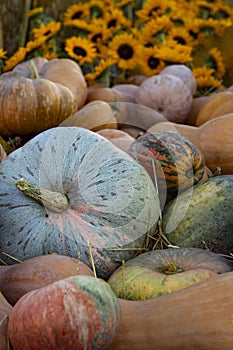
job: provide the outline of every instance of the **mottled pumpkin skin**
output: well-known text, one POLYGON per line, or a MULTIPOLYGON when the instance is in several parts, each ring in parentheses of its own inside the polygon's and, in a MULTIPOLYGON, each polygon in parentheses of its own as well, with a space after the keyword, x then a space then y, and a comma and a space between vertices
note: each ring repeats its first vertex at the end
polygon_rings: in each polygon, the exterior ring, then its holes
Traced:
POLYGON ((172 200, 163 210, 163 232, 172 244, 182 247, 193 247, 206 248, 215 252, 230 255, 233 250, 233 233, 232 229, 233 223, 233 200, 233 175, 220 175, 206 180, 195 185, 192 190, 188 190, 179 195, 176 200, 172 200))
POLYGON ((92 267, 90 255, 91 250, 98 277, 107 278, 116 267, 120 265, 122 260, 127 260, 135 256, 137 249, 144 247, 147 241, 147 233, 154 234, 159 214, 159 199, 153 184, 147 172, 134 159, 107 140, 96 133, 86 129, 75 127, 59 127, 44 131, 32 139, 22 147, 11 153, 0 165, 0 194, 1 198, 0 215, 0 257, 9 264, 15 263, 1 252, 5 252, 21 260, 44 254, 55 253, 77 257, 80 252, 80 260, 92 267), (26 196, 16 188, 15 181, 22 177, 41 187, 64 194, 68 200, 68 208, 60 214, 48 209, 31 198, 26 196))
POLYGON ((184 288, 220 273, 224 273, 233 270, 233 264, 226 259, 212 252, 196 248, 172 248, 174 249, 155 250, 141 254, 125 263, 124 267, 120 267, 112 273, 108 281, 116 295, 120 298, 131 300, 144 300, 171 293, 184 288))
POLYGON ((61 350, 94 349, 99 350, 106 349, 113 339, 119 326, 121 319, 121 310, 117 298, 112 291, 109 285, 103 280, 88 276, 74 276, 59 281, 37 290, 29 292, 25 295, 16 303, 9 319, 9 323, 8 332, 10 341, 13 346, 14 350, 52 350, 57 349, 61 350))
POLYGON ((164 203, 174 197, 179 193, 189 188, 201 180, 205 170, 205 162, 203 154, 198 147, 194 145, 187 139, 175 131, 163 131, 151 134, 146 134, 140 137, 130 146, 129 153, 132 156, 142 165, 143 165, 158 188, 161 204, 163 208, 164 203))

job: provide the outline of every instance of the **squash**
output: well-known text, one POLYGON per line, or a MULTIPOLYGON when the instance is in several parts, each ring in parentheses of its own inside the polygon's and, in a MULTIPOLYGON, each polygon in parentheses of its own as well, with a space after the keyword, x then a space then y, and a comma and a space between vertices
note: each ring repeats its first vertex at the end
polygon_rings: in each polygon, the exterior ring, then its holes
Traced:
POLYGON ((227 91, 223 91, 213 94, 202 107, 199 112, 197 116, 196 122, 196 126, 199 126, 212 119, 221 116, 228 114, 233 113, 233 92, 229 91, 225 90, 227 91))
POLYGON ((208 121, 198 127, 181 124, 164 122, 166 123, 158 123, 147 130, 148 133, 153 133, 166 130, 175 131, 181 134, 200 149, 204 155, 206 164, 211 171, 215 172, 216 168, 221 167, 221 174, 233 174, 233 159, 232 155, 233 145, 233 113, 231 113, 208 121))
POLYGON ((163 131, 155 133, 143 135, 137 138, 137 140, 129 147, 129 154, 141 164, 145 167, 158 189, 161 205, 163 208, 164 203, 174 197, 179 193, 185 190, 202 179, 205 169, 205 164, 204 157, 201 151, 187 139, 178 133, 173 131, 163 131))
POLYGON ((122 266, 116 269, 109 278, 108 282, 116 295, 120 298, 131 300, 143 300, 174 292, 211 277, 217 274, 229 272, 233 270, 233 264, 223 257, 219 255, 209 251, 196 248, 173 248, 169 249, 162 249, 154 250, 141 254, 136 257, 129 260, 122 266))
POLYGON ((56 84, 60 84, 68 88, 72 92, 75 97, 78 108, 82 107, 86 102, 88 93, 88 89, 86 81, 81 69, 79 65, 74 60, 66 58, 57 58, 50 60, 48 60, 42 57, 36 57, 24 62, 17 65, 13 70, 14 71, 26 76, 26 77, 30 78, 32 73, 36 73, 33 68, 34 66, 37 71, 40 78, 48 80, 56 84))
POLYGON ((14 350, 39 350, 43 349, 48 350, 67 349, 71 350, 84 349, 94 349, 98 350, 106 349, 110 344, 115 336, 121 320, 121 313, 119 303, 117 298, 106 281, 89 276, 73 276, 56 282, 42 288, 27 293, 16 303, 9 317, 8 331, 9 338, 14 350))
POLYGON ((136 103, 146 106, 161 113, 165 118, 169 121, 181 123, 185 122, 191 109, 192 101, 193 98, 190 90, 183 81, 182 79, 177 77, 177 76, 165 74, 158 74, 160 75, 155 75, 146 79, 142 83, 138 88, 135 93, 136 103))
POLYGON ((4 297, 0 291, 0 349, 3 350, 10 350, 9 345, 8 337, 7 333, 8 327, 8 321, 10 312, 12 311, 12 307, 7 301, 4 297))
POLYGON ((64 120, 59 126, 76 126, 86 128, 93 131, 97 131, 106 128, 117 129, 117 121, 113 114, 113 112, 110 106, 106 101, 96 100, 91 102, 86 103, 81 109, 77 111, 69 117, 64 120))
POLYGON ((181 194, 174 200, 170 201, 164 209, 162 214, 163 218, 163 232, 171 244, 183 247, 189 247, 206 248, 211 251, 220 253, 230 255, 233 250, 232 227, 232 220, 233 204, 232 200, 233 192, 233 175, 220 175, 208 179, 195 185, 181 194))
POLYGON ((119 91, 122 95, 122 101, 124 102, 135 103, 135 93, 138 87, 134 84, 120 83, 122 84, 115 84, 113 87, 113 89, 119 91))
POLYGON ((147 172, 134 159, 107 140, 96 133, 84 128, 74 127, 57 127, 42 132, 13 152, 0 165, 0 194, 1 198, 0 215, 0 240, 1 244, 0 257, 11 265, 13 260, 8 259, 1 252, 7 253, 16 258, 22 260, 49 253, 55 253, 76 257, 80 252, 80 259, 91 268, 91 251, 98 277, 107 278, 122 260, 127 260, 137 254, 137 249, 145 246, 148 234, 154 235, 159 214, 159 199, 153 184, 147 172))
POLYGON ((116 146, 122 150, 126 152, 128 152, 130 146, 135 140, 135 138, 129 135, 129 133, 123 131, 118 129, 108 129, 107 128, 97 131, 98 134, 104 137, 110 141, 116 146))
POLYGON ((86 265, 83 262, 71 257, 54 254, 49 255, 43 255, 29 259, 17 264, 2 266, 0 266, 0 291, 11 305, 14 305, 23 295, 32 290, 38 289, 53 282, 74 275, 93 275, 93 271, 86 265))
POLYGON ((170 294, 142 301, 132 301, 119 299, 122 315, 122 322, 113 343, 109 346, 108 350, 126 350, 130 349, 137 350, 149 350, 153 349, 164 350, 228 350, 232 350, 232 342, 233 332, 232 323, 233 307, 232 298, 233 272, 227 272, 213 277, 183 289, 170 294))
POLYGON ((173 75, 181 79, 186 85, 190 90, 192 95, 195 95, 197 86, 196 80, 191 69, 187 66, 183 64, 171 64, 171 65, 164 66, 166 67, 158 74, 166 74, 173 75))
POLYGON ((58 126, 61 122, 77 110, 85 100, 87 94, 87 90, 84 79, 80 72, 80 67, 74 61, 67 59, 57 59, 50 61, 43 59, 41 63, 40 58, 35 58, 18 65, 11 71, 0 75, 0 102, 1 106, 0 113, 0 134, 8 136, 18 135, 17 136, 35 134, 52 127, 58 126))
POLYGON ((196 122, 199 112, 203 106, 208 100, 211 96, 212 95, 204 95, 202 96, 194 96, 193 99, 190 112, 189 111, 188 117, 185 122, 185 124, 196 126, 196 122))
POLYGON ((104 101, 108 103, 119 101, 123 101, 123 95, 119 91, 109 87, 102 87, 94 85, 89 87, 88 88, 87 102, 98 100, 104 101))
POLYGON ((0 145, 0 162, 2 162, 7 156, 7 154, 3 146, 2 145, 1 143, 0 145))

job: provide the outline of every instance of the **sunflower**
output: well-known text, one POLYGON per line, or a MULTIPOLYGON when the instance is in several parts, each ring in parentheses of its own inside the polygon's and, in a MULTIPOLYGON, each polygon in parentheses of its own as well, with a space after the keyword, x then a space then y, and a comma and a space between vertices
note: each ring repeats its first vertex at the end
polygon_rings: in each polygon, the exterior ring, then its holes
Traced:
POLYGON ((63 21, 64 25, 66 25, 74 20, 78 20, 83 19, 88 16, 89 12, 89 11, 88 7, 86 3, 79 3, 72 5, 69 7, 67 9, 64 14, 63 21))
POLYGON ((222 24, 220 24, 220 21, 218 21, 212 18, 210 18, 206 20, 198 18, 196 18, 195 20, 194 18, 193 25, 194 27, 196 32, 198 33, 198 37, 201 36, 203 35, 201 34, 207 35, 212 34, 216 34, 220 33, 220 30, 222 26, 222 24))
POLYGON ((1 48, 0 49, 0 59, 6 59, 7 57, 7 52, 5 51, 1 48))
POLYGON ((96 57, 96 49, 94 46, 88 39, 80 37, 73 36, 65 40, 65 50, 70 57, 78 61, 80 65, 81 65, 85 63, 92 63, 96 57))
POLYGON ((86 3, 88 8, 89 13, 89 17, 92 19, 93 18, 102 18, 104 15, 105 9, 105 5, 104 1, 100 0, 90 0, 86 3))
POLYGON ((60 30, 61 26, 61 22, 52 21, 48 23, 48 24, 40 26, 39 28, 33 28, 33 30, 32 31, 35 39, 42 37, 45 37, 46 39, 46 40, 52 37, 53 36, 60 30))
POLYGON ((194 39, 185 27, 172 27, 168 32, 166 38, 170 40, 175 40, 178 44, 192 46, 194 45, 194 39))
POLYGON ((168 16, 161 16, 156 19, 152 19, 147 22, 143 27, 141 31, 141 33, 142 39, 144 43, 153 40, 154 43, 158 43, 158 44, 162 41, 164 37, 164 33, 170 29, 172 25, 168 16))
POLYGON ((214 47, 208 51, 209 55, 207 59, 205 61, 205 66, 212 68, 215 70, 215 74, 218 79, 220 79, 225 75, 226 69, 225 64, 224 66, 222 55, 220 51, 217 47, 214 47))
POLYGON ((19 47, 15 53, 8 59, 5 62, 5 64, 3 70, 4 72, 12 69, 19 63, 25 60, 26 56, 28 52, 28 50, 24 47, 19 47))
POLYGON ((159 0, 149 0, 145 1, 140 9, 136 11, 135 12, 136 17, 142 21, 140 22, 146 22, 150 19, 155 18, 162 15, 167 14, 173 9, 175 9, 175 2, 173 1, 159 0))
POLYGON ((178 44, 175 40, 167 40, 165 45, 161 45, 159 48, 159 55, 160 59, 164 61, 168 64, 178 63, 183 64, 185 64, 192 61, 192 56, 191 56, 193 48, 190 46, 178 44))
POLYGON ((90 85, 94 83, 96 83, 96 81, 100 82, 104 82, 107 86, 110 86, 110 75, 109 68, 113 66, 116 62, 113 58, 109 58, 105 59, 101 59, 98 65, 94 67, 94 72, 86 74, 85 73, 85 78, 89 84, 90 85))
POLYGON ((44 8, 42 7, 37 7, 35 8, 34 8, 28 11, 26 14, 27 17, 33 17, 39 14, 42 14, 44 10, 44 8))
POLYGON ((103 20, 105 21, 107 30, 111 33, 115 32, 123 28, 129 28, 132 24, 132 22, 124 16, 124 14, 121 9, 114 8, 111 12, 109 11, 104 14, 103 20))
POLYGON ((145 75, 146 76, 150 76, 155 75, 160 73, 165 66, 165 62, 159 58, 159 50, 155 45, 154 47, 144 48, 143 49, 141 53, 142 53, 139 63, 140 63, 140 68, 141 74, 145 75))
POLYGON ((218 9, 218 5, 217 4, 206 1, 199 1, 201 0, 197 1, 197 7, 198 13, 197 11, 196 17, 197 17, 201 18, 205 20, 211 17, 212 17, 212 13, 216 11, 218 9))
POLYGON ((201 96, 205 95, 209 95, 210 93, 219 89, 223 86, 222 85, 221 81, 217 79, 213 76, 214 72, 214 69, 209 68, 205 67, 196 67, 198 68, 193 68, 192 71, 197 83, 197 90, 201 96))
POLYGON ((116 59, 118 67, 121 69, 134 69, 137 65, 140 53, 141 47, 141 46, 138 41, 134 38, 132 34, 124 33, 114 36, 113 38, 110 42, 108 48, 109 46, 109 55, 115 59, 116 59))
POLYGON ((212 14, 213 18, 218 20, 225 19, 229 19, 233 20, 233 8, 227 5, 222 3, 218 7, 212 14))
POLYGON ((46 58, 44 59, 51 60, 57 58, 58 58, 58 54, 55 52, 48 52, 44 53, 41 57, 46 58))
POLYGON ((39 37, 34 40, 28 41, 26 45, 26 48, 28 52, 30 52, 40 47, 46 42, 46 37, 44 36, 40 36, 42 37, 39 37))

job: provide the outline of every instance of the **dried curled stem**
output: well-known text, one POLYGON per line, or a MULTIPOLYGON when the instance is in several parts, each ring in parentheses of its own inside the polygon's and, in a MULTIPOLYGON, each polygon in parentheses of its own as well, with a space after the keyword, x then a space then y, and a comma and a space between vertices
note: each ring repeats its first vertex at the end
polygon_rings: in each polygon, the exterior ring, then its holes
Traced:
POLYGON ((63 194, 59 192, 44 189, 36 185, 31 183, 25 179, 21 178, 15 182, 15 186, 22 192, 27 196, 35 200, 42 205, 48 209, 57 213, 60 213, 64 211, 68 208, 68 201, 67 197, 63 194))

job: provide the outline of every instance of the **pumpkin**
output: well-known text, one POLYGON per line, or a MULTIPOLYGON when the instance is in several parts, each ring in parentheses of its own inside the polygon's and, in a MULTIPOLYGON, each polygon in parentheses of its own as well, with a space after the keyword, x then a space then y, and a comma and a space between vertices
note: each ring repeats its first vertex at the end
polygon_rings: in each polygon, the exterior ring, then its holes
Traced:
POLYGON ((206 164, 211 171, 215 172, 216 168, 221 167, 221 174, 233 174, 233 159, 232 155, 233 143, 233 113, 231 113, 208 121, 198 127, 182 124, 172 123, 166 122, 157 124, 148 129, 148 133, 153 133, 161 131, 176 131, 185 137, 199 148, 204 155, 206 164))
POLYGON ((7 156, 7 154, 3 146, 2 145, 1 143, 0 145, 0 162, 2 162, 7 156))
POLYGON ((122 95, 122 101, 124 102, 135 103, 135 93, 138 87, 134 84, 120 83, 122 84, 115 84, 112 88, 115 90, 119 91, 122 95))
POLYGON ((128 133, 118 129, 106 129, 108 128, 97 131, 98 134, 104 137, 110 141, 116 146, 122 150, 126 152, 128 152, 130 146, 135 140, 135 138, 133 137, 128 133))
POLYGON ((194 95, 196 92, 197 85, 196 80, 193 74, 191 69, 187 66, 183 64, 170 64, 172 65, 168 65, 159 73, 162 74, 166 74, 173 75, 181 79, 186 85, 190 90, 192 95, 194 95))
POLYGON ((89 87, 88 90, 87 102, 98 100, 104 101, 108 103, 119 101, 123 101, 123 96, 120 91, 113 89, 115 88, 96 86, 95 85, 89 87))
POLYGON ((232 322, 233 307, 232 298, 233 272, 228 272, 213 277, 178 291, 165 295, 142 301, 134 301, 119 299, 122 315, 122 322, 113 343, 109 346, 108 350, 126 350, 130 349, 137 350, 149 350, 153 349, 166 350, 217 350, 221 349, 226 350, 231 350, 233 333, 232 322))
POLYGON ((211 251, 229 255, 233 250, 232 229, 233 217, 232 219, 233 204, 232 200, 233 192, 233 175, 220 175, 208 179, 195 185, 178 196, 175 200, 171 200, 164 209, 162 214, 163 218, 163 232, 171 244, 183 247, 193 247, 206 248, 211 251))
POLYGON ((203 106, 208 100, 211 96, 212 95, 205 95, 201 96, 194 96, 193 99, 190 112, 189 111, 188 117, 185 122, 185 124, 196 126, 196 123, 197 117, 200 111, 203 106))
POLYGON ((37 289, 61 279, 74 275, 93 275, 93 271, 86 265, 83 262, 71 257, 54 254, 43 255, 29 259, 17 264, 0 266, 0 291, 11 305, 14 305, 23 295, 32 290, 37 289))
POLYGON ((185 190, 202 179, 205 169, 205 163, 203 154, 198 148, 187 139, 178 133, 173 131, 163 131, 156 133, 143 135, 137 138, 137 140, 129 147, 129 154, 141 164, 145 167, 158 189, 161 205, 163 208, 164 203, 174 197, 179 193, 185 190))
POLYGON ((80 259, 92 268, 91 255, 92 255, 98 277, 107 278, 122 260, 127 260, 137 254, 137 249, 145 246, 148 234, 154 234, 159 214, 159 199, 153 184, 147 172, 134 159, 107 140, 96 133, 84 128, 74 127, 57 127, 42 132, 13 152, 0 165, 1 198, 0 215, 0 240, 1 244, 0 255, 8 264, 12 264, 12 260, 6 258, 1 252, 8 253, 12 256, 22 260, 49 253, 55 253, 76 257, 80 252, 80 259))
POLYGON ((62 121, 76 111, 84 101, 87 95, 87 89, 84 78, 80 72, 80 67, 74 61, 67 59, 57 59, 49 61, 39 58, 34 58, 16 66, 12 71, 5 73, 0 76, 0 102, 1 106, 0 113, 0 133, 7 136, 18 135, 16 136, 35 134, 52 127, 58 126, 62 121))
POLYGON ((202 107, 199 112, 197 116, 196 122, 196 126, 199 126, 212 119, 221 116, 228 114, 233 113, 233 92, 229 91, 225 90, 227 91, 223 91, 213 94, 202 107))
POLYGON ((86 103, 88 93, 88 89, 86 81, 80 67, 74 60, 66 58, 57 58, 50 60, 48 60, 42 57, 36 57, 24 62, 19 64, 12 70, 14 71, 26 76, 26 77, 30 78, 32 73, 37 74, 42 78, 64 86, 71 90, 76 100, 78 109, 86 103), (35 70, 31 67, 35 67, 36 72, 35 70))
POLYGON ((14 350, 54 350, 101 349, 106 349, 113 339, 119 327, 121 319, 120 307, 117 298, 106 281, 89 276, 73 276, 56 282, 42 288, 27 293, 16 303, 9 317, 8 330, 9 338, 14 350))
POLYGON ((173 248, 169 249, 162 249, 154 250, 141 254, 136 257, 129 260, 122 266, 118 268, 113 272, 108 281, 115 294, 120 298, 131 300, 143 300, 174 292, 211 277, 217 274, 228 272, 233 270, 233 264, 223 257, 219 255, 209 251, 196 248, 173 248))
POLYGON ((3 350, 10 350, 9 347, 9 343, 7 334, 8 326, 8 321, 9 315, 12 310, 12 307, 7 301, 4 297, 0 291, 0 349, 3 350))
POLYGON ((181 123, 185 122, 191 109, 192 101, 193 97, 191 91, 183 81, 182 79, 176 76, 167 74, 159 74, 148 78, 142 82, 142 83, 138 88, 135 93, 135 97, 136 103, 146 106, 161 113, 168 121, 171 121, 181 123))
POLYGON ((89 129, 89 130, 96 131, 106 128, 117 129, 117 121, 113 114, 113 112, 110 106, 106 101, 96 100, 91 102, 87 103, 79 110, 63 121, 59 126, 77 126, 89 129))

